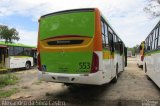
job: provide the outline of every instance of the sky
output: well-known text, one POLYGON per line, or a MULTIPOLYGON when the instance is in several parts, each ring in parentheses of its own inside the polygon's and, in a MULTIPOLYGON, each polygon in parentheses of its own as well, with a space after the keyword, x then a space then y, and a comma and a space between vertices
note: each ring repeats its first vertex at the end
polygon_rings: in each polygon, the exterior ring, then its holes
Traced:
POLYGON ((151 16, 145 12, 143 11, 144 7, 148 5, 148 0, 0 0, 0 25, 6 25, 10 27, 10 28, 13 27, 17 29, 19 33, 20 39, 21 40, 16 43, 22 43, 24 44, 36 46, 37 45, 38 27, 38 20, 41 16, 46 14, 63 10, 71 9, 84 8, 99 8, 99 9, 103 15, 108 21, 114 30, 122 40, 123 40, 127 47, 132 47, 138 44, 145 39, 150 32, 158 22, 160 18, 151 18, 151 16))

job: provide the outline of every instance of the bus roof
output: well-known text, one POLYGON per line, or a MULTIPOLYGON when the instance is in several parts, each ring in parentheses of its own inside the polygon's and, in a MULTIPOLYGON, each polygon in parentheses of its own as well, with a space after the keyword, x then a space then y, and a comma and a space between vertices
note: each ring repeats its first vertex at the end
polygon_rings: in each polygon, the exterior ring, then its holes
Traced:
POLYGON ((25 47, 32 48, 36 48, 36 46, 24 45, 25 44, 15 43, 6 43, 8 44, 4 43, 6 42, 0 41, 0 47, 1 45, 4 46, 12 46, 25 47))
POLYGON ((55 15, 63 13, 64 15, 64 13, 73 12, 82 11, 80 12, 85 11, 94 11, 96 9, 94 8, 84 8, 80 9, 74 9, 61 11, 51 13, 41 16, 41 18, 43 18, 47 16, 53 15, 57 14, 55 15))

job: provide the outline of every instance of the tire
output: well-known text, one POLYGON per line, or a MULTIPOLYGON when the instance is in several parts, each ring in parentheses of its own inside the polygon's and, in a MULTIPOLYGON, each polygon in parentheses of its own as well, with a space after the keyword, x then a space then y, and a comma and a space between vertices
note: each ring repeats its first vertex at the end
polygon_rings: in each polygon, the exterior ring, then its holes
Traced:
POLYGON ((138 69, 139 68, 143 69, 143 65, 138 65, 138 69))
POLYGON ((30 62, 26 62, 25 67, 26 70, 28 70, 32 67, 31 66, 30 62))
POLYGON ((151 81, 150 77, 147 75, 146 74, 147 79, 151 81))
POLYGON ((116 74, 114 78, 112 80, 113 83, 116 83, 118 79, 118 63, 116 66, 116 74))
POLYGON ((147 73, 147 67, 145 62, 145 73, 147 73))

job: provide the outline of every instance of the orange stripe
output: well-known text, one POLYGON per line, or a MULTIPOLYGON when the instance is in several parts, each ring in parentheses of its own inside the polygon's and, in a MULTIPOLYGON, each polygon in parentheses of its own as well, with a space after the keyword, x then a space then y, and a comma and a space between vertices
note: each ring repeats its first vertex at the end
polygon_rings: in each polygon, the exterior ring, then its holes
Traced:
POLYGON ((99 11, 96 7, 95 12, 95 31, 94 42, 94 46, 93 50, 96 51, 102 51, 102 37, 101 33, 102 35, 101 28, 101 16, 99 11))
POLYGON ((38 31, 38 36, 37 47, 37 51, 40 52, 40 19, 37 21, 39 22, 38 31))

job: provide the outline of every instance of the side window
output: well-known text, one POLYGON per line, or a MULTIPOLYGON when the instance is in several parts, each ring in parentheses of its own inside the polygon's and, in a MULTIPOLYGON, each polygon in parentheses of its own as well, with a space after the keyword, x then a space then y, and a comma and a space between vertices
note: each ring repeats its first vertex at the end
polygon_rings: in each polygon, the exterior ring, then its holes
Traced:
POLYGON ((105 34, 104 23, 101 21, 102 34, 102 45, 104 49, 106 44, 105 38, 105 34))
POLYGON ((107 23, 104 23, 105 29, 105 36, 106 48, 110 49, 109 48, 109 44, 108 37, 108 28, 106 24, 107 23))
POLYGON ((114 43, 115 49, 117 52, 117 40, 118 40, 116 35, 114 33, 114 43))
POLYGON ((110 50, 113 51, 114 51, 114 36, 109 30, 109 42, 110 50))
POLYGON ((29 48, 24 48, 24 55, 27 56, 31 56, 31 49, 29 48))
POLYGON ((155 33, 155 49, 157 49, 158 43, 158 28, 156 28, 155 33))
POLYGON ((14 47, 9 47, 8 54, 11 56, 15 55, 14 54, 14 47))
POLYGON ((145 51, 148 51, 149 49, 149 47, 148 36, 145 41, 145 51))
POLYGON ((21 47, 14 47, 15 55, 16 56, 22 56, 23 54, 23 48, 21 47))
POLYGON ((153 38, 152 43, 152 50, 156 49, 155 48, 154 45, 155 47, 155 30, 152 34, 152 40, 153 38))
POLYGON ((153 42, 152 44, 153 38, 151 37, 153 37, 151 33, 150 38, 150 50, 152 50, 152 46, 153 42))
POLYGON ((159 23, 158 34, 158 48, 160 48, 160 25, 159 23))
POLYGON ((102 20, 104 19, 101 20, 102 32, 102 39, 103 43, 102 41, 103 45, 102 43, 103 47, 104 48, 105 48, 109 49, 109 45, 108 34, 108 28, 107 24, 102 20))
POLYGON ((103 35, 105 32, 104 25, 103 21, 101 21, 102 33, 103 35))
POLYGON ((150 39, 151 37, 149 35, 148 40, 148 45, 147 49, 150 50, 151 50, 151 40, 150 39))

